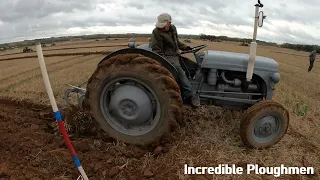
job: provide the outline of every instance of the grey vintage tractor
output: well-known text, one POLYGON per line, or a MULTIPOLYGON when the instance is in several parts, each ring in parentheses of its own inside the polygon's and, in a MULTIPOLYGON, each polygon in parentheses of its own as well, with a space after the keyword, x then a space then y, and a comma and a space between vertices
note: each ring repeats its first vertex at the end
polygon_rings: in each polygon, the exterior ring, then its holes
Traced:
POLYGON ((26 47, 23 49, 23 53, 32 52, 33 52, 33 49, 26 47))
MULTIPOLYGON (((68 104, 68 95, 73 92, 79 94, 79 106, 89 110, 100 128, 113 138, 126 143, 140 145, 146 145, 156 142, 173 129, 182 121, 183 100, 181 94, 177 70, 166 59, 152 51, 149 43, 138 46, 134 40, 128 43, 128 48, 121 49, 108 55, 101 61, 88 81, 79 86, 74 86, 67 90, 64 98, 68 104), (86 89, 82 87, 87 83, 86 89)), ((233 110, 244 110, 240 125, 240 135, 244 144, 251 148, 267 148, 275 144, 282 139, 287 130, 289 122, 289 113, 282 105, 272 99, 276 84, 280 81, 280 76, 277 62, 271 58, 256 56, 256 39, 257 25, 261 27, 265 16, 258 9, 264 6, 258 1, 256 7, 254 33, 253 41, 250 46, 250 55, 246 54, 209 50, 197 53, 208 45, 200 45, 180 54, 193 53, 196 61, 181 56, 180 62, 193 87, 195 93, 198 93, 201 99, 201 105, 212 105, 233 110)))

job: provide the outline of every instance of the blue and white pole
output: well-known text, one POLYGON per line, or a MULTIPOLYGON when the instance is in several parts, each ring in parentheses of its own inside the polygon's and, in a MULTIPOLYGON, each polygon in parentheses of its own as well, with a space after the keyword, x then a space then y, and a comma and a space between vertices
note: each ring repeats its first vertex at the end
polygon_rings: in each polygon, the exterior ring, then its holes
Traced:
POLYGON ((36 46, 37 53, 41 70, 43 78, 47 93, 49 97, 52 108, 57 122, 59 126, 59 128, 63 136, 67 146, 72 155, 72 157, 74 161, 84 180, 88 180, 88 178, 80 162, 72 145, 64 126, 61 116, 60 112, 58 109, 53 93, 51 86, 46 68, 42 50, 41 45, 41 43, 38 43, 36 46))

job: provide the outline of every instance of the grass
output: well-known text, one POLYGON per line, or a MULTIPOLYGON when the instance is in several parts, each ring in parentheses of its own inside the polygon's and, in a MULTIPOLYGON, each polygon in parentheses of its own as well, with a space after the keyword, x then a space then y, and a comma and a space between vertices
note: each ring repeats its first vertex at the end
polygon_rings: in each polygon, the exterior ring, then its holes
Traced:
MULTIPOLYGON (((143 173, 146 168, 151 170, 160 179, 183 179, 187 178, 183 173, 183 167, 185 163, 196 166, 216 166, 220 164, 235 164, 239 166, 246 166, 246 164, 258 164, 262 166, 279 166, 283 163, 287 166, 311 166, 315 168, 315 173, 319 176, 304 176, 300 175, 282 176, 276 179, 316 179, 319 177, 320 159, 320 124, 319 117, 320 99, 319 94, 320 80, 320 66, 316 61, 312 72, 307 72, 308 65, 307 53, 274 47, 258 46, 257 55, 269 57, 274 59, 278 62, 281 75, 280 83, 276 85, 274 100, 284 104, 289 111, 291 120, 288 134, 275 146, 266 150, 250 150, 245 148, 240 140, 239 129, 240 112, 225 111, 218 107, 202 107, 197 110, 187 110, 185 115, 186 125, 175 131, 171 136, 171 141, 164 147, 170 150, 166 153, 156 157, 147 152, 140 158, 115 157, 115 162, 120 166, 127 163, 123 170, 115 177, 119 179, 127 177, 131 173, 143 173)), ((49 100, 45 91, 37 59, 22 59, 0 62, 0 68, 4 71, 0 71, 0 94, 7 96, 32 99, 36 101, 48 104, 49 100)), ((82 57, 54 57, 46 58, 50 81, 58 103, 62 103, 62 96, 67 83, 77 85, 87 80, 95 70, 97 63, 104 57, 100 55, 93 55, 82 57)), ((208 43, 209 45, 205 50, 210 49, 245 53, 249 53, 249 47, 241 47, 238 43, 228 42, 203 42, 194 40, 190 46, 208 43)), ((275 179, 273 176, 249 175, 233 176, 234 179, 275 179)), ((195 179, 233 179, 228 175, 215 175, 213 176, 196 176, 195 179)), ((111 150, 120 151, 128 147, 122 144, 112 146, 103 144, 110 147, 107 151, 111 150)), ((84 166, 90 164, 90 159, 84 158, 84 166)), ((97 50, 116 50, 114 49, 103 49, 97 48, 97 50)), ((75 46, 67 44, 63 47, 75 46)), ((90 44, 102 43, 98 41, 90 44)), ((123 39, 121 43, 127 43, 123 39)), ((192 58, 192 54, 187 56, 192 58)))

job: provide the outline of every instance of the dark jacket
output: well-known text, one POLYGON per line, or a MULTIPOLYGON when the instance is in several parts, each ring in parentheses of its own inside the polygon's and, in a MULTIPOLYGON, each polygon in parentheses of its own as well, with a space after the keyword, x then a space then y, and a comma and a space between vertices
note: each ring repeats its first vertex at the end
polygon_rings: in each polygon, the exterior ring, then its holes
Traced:
POLYGON ((153 30, 151 40, 152 41, 151 44, 152 51, 166 58, 166 56, 176 56, 180 55, 179 49, 184 51, 187 46, 178 39, 178 34, 175 26, 173 25, 171 25, 170 29, 167 31, 163 30, 165 29, 156 28, 153 30))
POLYGON ((316 57, 316 53, 315 52, 311 52, 309 56, 310 59, 315 59, 316 57))

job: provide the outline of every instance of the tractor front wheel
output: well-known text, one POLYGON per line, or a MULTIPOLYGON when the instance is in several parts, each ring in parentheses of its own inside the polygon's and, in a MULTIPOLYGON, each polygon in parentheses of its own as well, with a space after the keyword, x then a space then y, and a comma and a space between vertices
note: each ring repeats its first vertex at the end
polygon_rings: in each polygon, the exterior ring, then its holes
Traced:
POLYGON ((94 118, 98 124, 107 134, 113 138, 126 143, 138 145, 147 145, 153 143, 157 143, 165 134, 170 132, 171 129, 177 125, 177 121, 180 121, 182 117, 182 100, 180 96, 180 90, 178 85, 171 74, 155 60, 136 54, 126 54, 124 55, 117 55, 101 62, 89 81, 87 87, 86 102, 94 118))
POLYGON ((241 138, 243 142, 247 147, 251 148, 255 148, 259 149, 268 148, 279 142, 283 137, 287 131, 289 124, 289 112, 280 104, 274 101, 270 100, 264 100, 250 107, 244 114, 241 120, 240 127, 240 132, 241 138))

